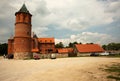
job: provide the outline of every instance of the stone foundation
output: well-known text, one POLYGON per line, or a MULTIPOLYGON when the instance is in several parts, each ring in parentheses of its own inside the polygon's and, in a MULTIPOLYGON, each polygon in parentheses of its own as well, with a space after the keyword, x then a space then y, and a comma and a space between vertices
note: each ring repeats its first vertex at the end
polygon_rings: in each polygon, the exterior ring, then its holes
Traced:
POLYGON ((45 59, 50 58, 50 54, 40 54, 40 57, 41 59, 45 59))
POLYGON ((56 57, 59 58, 63 58, 68 57, 68 54, 56 54, 56 57))
POLYGON ((77 57, 84 56, 90 56, 91 53, 77 53, 77 57))
POLYGON ((28 59, 32 58, 32 53, 30 52, 21 52, 19 53, 14 53, 14 59, 28 59))
MULTIPOLYGON (((51 54, 41 54, 33 53, 33 58, 36 54, 40 59, 47 59, 51 58, 51 54)), ((68 54, 56 54, 56 58, 63 58, 68 57, 68 54)))

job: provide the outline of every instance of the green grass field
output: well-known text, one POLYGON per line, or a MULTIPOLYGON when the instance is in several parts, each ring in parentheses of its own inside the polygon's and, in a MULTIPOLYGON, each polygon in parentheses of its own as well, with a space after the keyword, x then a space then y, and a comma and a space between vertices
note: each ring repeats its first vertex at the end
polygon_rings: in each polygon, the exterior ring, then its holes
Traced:
POLYGON ((110 66, 105 66, 108 68, 104 69, 104 70, 110 74, 108 75, 107 78, 114 79, 117 81, 120 81, 120 64, 114 64, 110 66))

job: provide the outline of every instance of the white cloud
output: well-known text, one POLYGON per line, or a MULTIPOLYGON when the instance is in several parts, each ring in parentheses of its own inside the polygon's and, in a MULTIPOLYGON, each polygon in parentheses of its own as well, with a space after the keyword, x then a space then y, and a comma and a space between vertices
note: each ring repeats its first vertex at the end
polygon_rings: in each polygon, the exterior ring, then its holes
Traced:
POLYGON ((119 10, 120 6, 120 0, 113 2, 111 2, 109 3, 106 9, 106 12, 111 13, 113 16, 114 21, 115 20, 120 19, 120 8, 119 10))
MULTIPOLYGON (((56 16, 53 16, 57 18, 54 18, 53 22, 54 24, 58 24, 60 27, 64 29, 64 28, 71 29, 72 27, 72 30, 77 30, 81 29, 79 30, 85 29, 91 26, 94 26, 102 24, 111 23, 113 21, 112 16, 113 15, 104 12, 104 6, 103 8, 102 4, 95 0, 89 0, 91 1, 85 0, 63 0, 57 1, 59 0, 55 0, 49 1, 51 0, 45 0, 47 4, 47 7, 50 12, 56 16)), ((52 16, 51 14, 51 18, 53 18, 52 16)))
MULTIPOLYGON (((82 31, 89 28, 93 26, 99 26, 99 27, 104 24, 109 24, 115 21, 120 20, 120 8, 119 10, 120 4, 120 0, 101 0, 102 2, 101 4, 100 0, 30 0, 32 1, 24 0, 2 0, 0 4, 0 12, 1 10, 0 17, 0 21, 4 21, 2 22, 0 22, 0 28, 4 28, 2 27, 9 28, 5 30, 4 30, 1 36, 4 37, 0 42, 2 41, 6 41, 9 35, 6 36, 7 33, 8 35, 7 30, 9 29, 9 32, 13 32, 14 27, 12 27, 14 23, 14 19, 12 18, 15 18, 14 13, 18 11, 21 7, 24 2, 25 1, 26 1, 25 3, 27 7, 27 8, 33 16, 32 19, 32 28, 35 33, 40 37, 43 36, 47 36, 45 32, 48 31, 50 32, 48 26, 49 28, 51 24, 56 26, 58 27, 54 27, 62 30, 67 29, 68 29, 72 31, 82 31), (105 1, 106 1, 104 4, 102 3, 105 1)), ((84 43, 89 42, 103 43, 111 41, 115 39, 118 40, 115 38, 111 37, 111 35, 106 34, 102 34, 95 32, 97 33, 89 32, 84 32, 80 34, 71 35, 70 38, 63 39, 59 39, 56 41, 62 41, 66 44, 71 41, 79 41, 84 43), (107 39, 108 37, 108 41, 107 39)), ((119 25, 118 27, 120 27, 119 25)), ((1 29, 0 31, 1 33, 1 29)))
POLYGON ((117 39, 107 34, 105 34, 94 32, 96 33, 92 32, 82 32, 82 33, 74 35, 72 35, 68 38, 62 39, 56 39, 56 43, 62 42, 66 45, 70 44, 69 43, 69 42, 73 42, 77 41, 78 43, 82 42, 83 43, 91 43, 104 44, 112 42, 116 40, 117 39))
MULTIPOLYGON (((31 2, 29 2, 26 0, 26 3, 29 10, 33 15, 33 26, 36 26, 33 28, 40 26, 46 27, 51 24, 59 26, 57 28, 74 30, 77 31, 85 29, 89 27, 98 25, 102 24, 111 23, 113 21, 112 17, 113 17, 112 15, 104 12, 104 6, 103 8, 102 4, 95 0, 89 0, 91 1, 85 0, 31 0, 31 2)), ((17 7, 18 11, 20 7, 21 7, 22 1, 19 1, 19 3, 13 6, 16 8, 17 7), (21 4, 19 4, 20 2, 21 4)))
POLYGON ((47 27, 36 27, 36 28, 32 30, 38 37, 46 37, 45 31, 49 30, 48 29, 47 27))

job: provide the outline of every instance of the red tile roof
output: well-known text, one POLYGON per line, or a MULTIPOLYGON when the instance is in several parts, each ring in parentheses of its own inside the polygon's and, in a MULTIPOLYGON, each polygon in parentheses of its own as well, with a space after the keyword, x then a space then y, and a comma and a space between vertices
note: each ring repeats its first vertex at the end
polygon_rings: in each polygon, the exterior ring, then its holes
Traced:
POLYGON ((62 53, 60 54, 71 52, 73 51, 73 48, 59 48, 58 51, 58 53, 62 53))
POLYGON ((54 38, 38 38, 38 41, 41 43, 55 43, 54 38))
POLYGON ((75 47, 76 47, 78 52, 83 53, 98 52, 104 52, 104 49, 97 44, 76 44, 75 47))

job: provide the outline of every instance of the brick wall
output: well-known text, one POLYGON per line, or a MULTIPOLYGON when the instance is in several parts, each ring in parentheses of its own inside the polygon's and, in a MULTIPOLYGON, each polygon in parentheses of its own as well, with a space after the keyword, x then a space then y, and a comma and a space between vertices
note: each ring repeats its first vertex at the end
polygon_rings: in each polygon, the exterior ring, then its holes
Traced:
POLYGON ((14 52, 31 52, 31 38, 22 37, 18 38, 20 37, 15 37, 14 40, 14 52))
POLYGON ((15 53, 14 54, 14 59, 27 59, 32 58, 32 53, 28 52, 17 52, 15 53))
POLYGON ((13 46, 14 42, 14 39, 8 39, 8 54, 13 54, 14 52, 13 53, 14 48, 14 44, 13 46))

